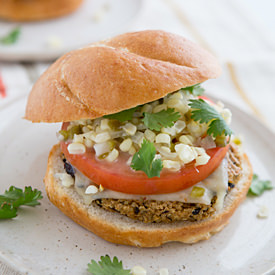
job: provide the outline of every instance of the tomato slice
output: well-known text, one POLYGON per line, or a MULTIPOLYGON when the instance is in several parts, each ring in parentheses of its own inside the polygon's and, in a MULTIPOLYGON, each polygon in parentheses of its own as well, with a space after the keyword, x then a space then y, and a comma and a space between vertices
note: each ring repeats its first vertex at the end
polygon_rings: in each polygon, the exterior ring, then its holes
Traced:
POLYGON ((165 169, 161 172, 160 177, 148 178, 144 172, 140 171, 133 171, 126 163, 129 158, 129 154, 120 152, 119 158, 114 162, 110 163, 104 160, 98 160, 93 149, 89 149, 83 154, 74 155, 69 153, 67 148, 69 144, 68 142, 61 142, 60 145, 63 152, 68 161, 75 167, 95 183, 101 185, 105 188, 124 193, 133 194, 143 194, 141 195, 172 193, 188 188, 209 176, 220 164, 225 156, 229 146, 216 148, 205 150, 210 157, 208 164, 195 167, 193 162, 185 166, 178 172, 172 172, 165 169))

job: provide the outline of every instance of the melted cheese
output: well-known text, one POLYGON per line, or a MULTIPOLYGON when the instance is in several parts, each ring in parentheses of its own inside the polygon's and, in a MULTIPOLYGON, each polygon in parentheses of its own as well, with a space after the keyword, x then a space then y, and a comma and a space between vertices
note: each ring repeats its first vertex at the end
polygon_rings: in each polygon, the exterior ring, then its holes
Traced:
POLYGON ((82 196, 86 204, 90 204, 93 200, 107 198, 118 199, 137 200, 144 199, 148 200, 167 201, 178 201, 188 203, 198 203, 208 205, 210 205, 213 197, 215 194, 217 197, 215 208, 218 210, 222 209, 223 205, 224 198, 226 194, 228 187, 228 183, 227 162, 226 157, 220 165, 209 177, 193 186, 187 189, 178 192, 166 194, 150 195, 137 195, 127 194, 106 189, 103 191, 95 194, 89 195, 85 194, 86 188, 91 184, 90 180, 78 171, 76 171, 75 178, 75 188, 78 193, 82 196), (201 197, 194 198, 190 196, 190 194, 194 186, 201 187, 205 189, 204 195, 201 197))

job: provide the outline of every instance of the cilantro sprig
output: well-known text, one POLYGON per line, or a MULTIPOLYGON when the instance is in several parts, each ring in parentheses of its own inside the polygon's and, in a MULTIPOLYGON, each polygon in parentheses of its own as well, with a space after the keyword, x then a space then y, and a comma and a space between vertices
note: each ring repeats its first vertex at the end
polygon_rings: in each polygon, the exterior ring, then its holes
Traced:
POLYGON ((179 91, 183 91, 188 94, 193 94, 195 96, 201 96, 205 91, 206 90, 199 85, 201 84, 195 84, 195 85, 179 89, 181 90, 179 91))
POLYGON ((20 27, 15 27, 17 28, 14 28, 11 32, 4 36, 5 37, 0 38, 0 43, 6 45, 10 45, 16 43, 20 35, 21 31, 20 27))
POLYGON ((91 260, 91 263, 88 264, 88 272, 89 272, 94 275, 130 275, 131 271, 127 269, 124 269, 123 266, 122 261, 119 261, 117 257, 114 257, 112 261, 108 254, 104 256, 101 256, 100 261, 96 262, 95 260, 91 260))
POLYGON ((144 118, 142 120, 145 125, 146 126, 151 130, 153 130, 160 131, 162 127, 172 127, 175 121, 177 121, 180 117, 180 113, 175 111, 175 109, 173 108, 168 108, 167 110, 163 110, 159 112, 155 113, 149 113, 145 112, 144 114, 144 118))
POLYGON ((207 132, 208 135, 212 135, 214 137, 220 136, 224 134, 226 136, 231 136, 233 132, 232 131, 227 124, 221 115, 211 106, 205 101, 202 99, 191 99, 189 105, 192 109, 191 113, 191 117, 194 121, 198 121, 200 123, 209 123, 208 127, 207 132))
POLYGON ((252 183, 249 189, 248 194, 249 195, 258 196, 262 195, 265 190, 270 190, 274 188, 274 187, 271 182, 272 181, 267 180, 263 180, 259 179, 258 175, 254 174, 253 173, 252 183))
POLYGON ((34 206, 39 205, 41 204, 37 201, 43 198, 40 191, 36 189, 32 190, 32 187, 25 187, 24 192, 22 189, 12 186, 2 195, 0 195, 0 219, 8 219, 16 217, 18 208, 23 205, 28 206, 34 206))
POLYGON ((163 167, 163 165, 161 159, 155 159, 156 151, 156 150, 153 143, 149 141, 144 139, 141 145, 141 147, 139 151, 135 153, 132 159, 131 166, 134 170, 138 171, 142 171, 145 172, 148 177, 148 178, 157 177, 155 176, 160 177, 160 173, 163 167))
POLYGON ((117 120, 121 122, 128 121, 126 120, 131 120, 133 117, 134 112, 138 109, 138 106, 130 109, 129 109, 116 113, 108 115, 105 115, 104 118, 113 119, 117 120))

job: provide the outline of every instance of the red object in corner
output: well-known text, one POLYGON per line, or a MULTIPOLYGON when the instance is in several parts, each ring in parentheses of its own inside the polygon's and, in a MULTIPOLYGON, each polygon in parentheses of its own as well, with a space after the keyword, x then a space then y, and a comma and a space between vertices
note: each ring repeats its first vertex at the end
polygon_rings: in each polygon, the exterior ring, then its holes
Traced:
POLYGON ((2 98, 6 97, 6 90, 2 77, 0 73, 0 95, 2 98))

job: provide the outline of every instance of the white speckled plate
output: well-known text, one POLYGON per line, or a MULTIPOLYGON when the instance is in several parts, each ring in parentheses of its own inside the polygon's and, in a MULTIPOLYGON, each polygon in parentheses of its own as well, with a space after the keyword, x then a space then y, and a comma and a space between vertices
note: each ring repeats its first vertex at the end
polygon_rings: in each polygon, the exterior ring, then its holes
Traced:
POLYGON ((6 34, 17 25, 21 26, 21 34, 18 41, 13 45, 6 46, 0 44, 0 60, 17 61, 33 61, 52 60, 69 51, 90 43, 116 35, 125 31, 141 9, 143 0, 95 0, 85 0, 82 6, 75 12, 70 15, 56 19, 38 22, 24 23, 13 23, 0 21, 0 37, 6 34), (50 41, 52 41, 56 46, 52 45, 50 41))
MULTIPOLYGON (((149 274, 157 274, 158 269, 162 267, 168 267, 170 274, 259 274, 272 270, 275 264, 275 205, 274 200, 275 190, 267 192, 258 198, 248 198, 240 207, 231 219, 230 224, 221 232, 210 239, 193 245, 185 245, 177 243, 172 243, 153 249, 143 249, 111 244, 101 239, 74 223, 49 202, 45 194, 42 180, 45 173, 48 153, 51 147, 56 141, 55 133, 60 125, 33 124, 20 118, 24 115, 25 99, 21 99, 0 109, 0 163, 1 193, 11 185, 22 187, 30 185, 43 191, 44 198, 40 207, 32 208, 25 208, 19 211, 19 216, 12 220, 0 221, 0 259, 12 266, 17 270, 37 274, 86 274, 87 263, 92 259, 99 260, 101 255, 109 254, 111 257, 116 256, 123 261, 125 267, 130 268, 135 265, 141 265, 146 268, 149 274), (270 216, 266 219, 258 219, 256 215, 260 205, 265 205, 269 208, 270 216)), ((275 155, 274 134, 252 117, 233 106, 226 104, 233 112, 234 121, 232 126, 235 132, 245 136, 245 146, 256 172, 263 179, 272 179, 275 184, 275 155)))

